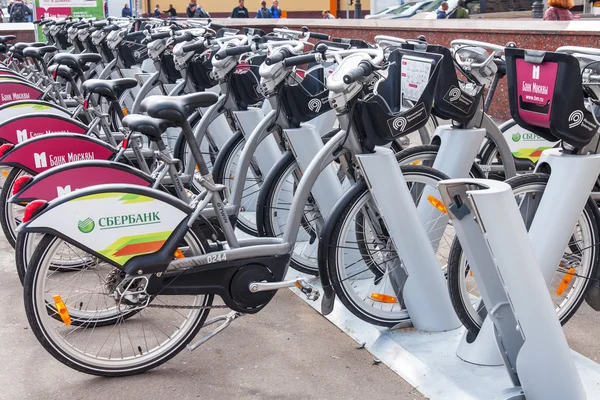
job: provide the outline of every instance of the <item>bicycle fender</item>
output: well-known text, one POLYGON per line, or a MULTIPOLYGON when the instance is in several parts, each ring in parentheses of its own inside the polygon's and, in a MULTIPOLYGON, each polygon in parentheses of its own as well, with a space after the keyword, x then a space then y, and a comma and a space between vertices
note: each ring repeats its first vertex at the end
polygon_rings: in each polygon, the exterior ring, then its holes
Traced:
POLYGON ((14 147, 0 158, 0 165, 6 165, 20 168, 33 175, 36 175, 53 167, 76 161, 91 160, 107 160, 113 157, 117 150, 104 141, 88 136, 71 133, 58 133, 39 136, 19 144, 14 147))
POLYGON ((52 133, 70 132, 71 133, 82 134, 87 131, 87 127, 79 122, 72 119, 68 116, 56 115, 49 113, 39 113, 17 116, 0 123, 0 141, 6 143, 17 144, 32 138, 52 133))
POLYGON ((60 197, 48 203, 30 220, 19 226, 18 232, 49 233, 88 252, 113 265, 120 268, 133 257, 158 252, 176 228, 186 223, 193 210, 181 200, 157 190, 140 186, 117 184, 111 184, 82 189, 60 197))
POLYGON ((18 193, 14 194, 8 201, 13 203, 22 202, 29 202, 39 199, 49 201, 77 190, 104 184, 126 184, 150 187, 154 182, 151 176, 133 167, 118 162, 95 160, 93 161, 80 161, 58 166, 41 173, 21 187, 18 193))
POLYGON ((26 100, 24 101, 19 101, 13 102, 0 106, 0 121, 7 121, 15 117, 33 114, 39 115, 41 113, 59 115, 69 118, 71 118, 71 114, 64 108, 56 104, 37 100, 26 100))
POLYGON ((44 96, 44 92, 32 84, 26 82, 14 80, 5 80, 0 82, 0 105, 1 105, 15 101, 24 100, 35 100, 40 99, 44 96))

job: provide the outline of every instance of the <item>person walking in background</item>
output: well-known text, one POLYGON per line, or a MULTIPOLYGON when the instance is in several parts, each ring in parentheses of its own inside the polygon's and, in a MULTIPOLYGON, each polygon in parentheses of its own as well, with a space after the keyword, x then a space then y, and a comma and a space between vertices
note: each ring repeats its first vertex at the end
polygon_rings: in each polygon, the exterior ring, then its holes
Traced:
POLYGON ((331 14, 329 10, 324 10, 323 12, 322 10, 322 15, 323 19, 335 19, 335 17, 331 14))
POLYGON ((14 3, 14 2, 15 1, 11 0, 8 6, 7 7, 7 11, 10 17, 11 11, 11 9, 14 3))
POLYGON ((249 18, 249 14, 248 10, 244 5, 244 0, 238 0, 239 2, 239 6, 235 7, 232 12, 231 18, 249 18))
POLYGON ((444 19, 447 17, 448 3, 444 1, 441 5, 440 9, 438 9, 437 14, 437 19, 444 19))
POLYGON ((124 18, 128 17, 132 17, 132 12, 130 8, 128 3, 126 3, 125 2, 124 7, 122 10, 122 17, 124 18))
POLYGON ((23 0, 18 0, 11 6, 10 11, 9 22, 27 22, 27 16, 31 16, 32 14, 31 10, 21 1, 23 0))
POLYGON ((561 20, 573 20, 573 14, 568 10, 574 6, 574 0, 548 0, 548 5, 549 7, 546 11, 544 15, 544 20, 556 21, 561 20))
POLYGON ((278 19, 282 17, 282 11, 280 7, 279 6, 279 1, 277 0, 273 0, 272 6, 270 8, 271 14, 271 18, 276 18, 278 19))
POLYGON ((157 4, 154 10, 154 17, 156 18, 160 18, 160 13, 161 15, 160 9, 158 4, 157 4))
POLYGON ((272 16, 270 8, 267 8, 266 5, 266 1, 264 0, 262 1, 261 2, 261 7, 257 12, 256 18, 272 18, 272 16))
POLYGON ((186 15, 187 13, 188 18, 210 18, 210 14, 206 11, 199 5, 197 4, 197 0, 192 0, 189 4, 186 10, 186 15))
POLYGON ((169 4, 169 8, 166 12, 165 10, 164 13, 168 13, 172 19, 177 17, 177 12, 174 8, 172 4, 169 4))
POLYGON ((459 0, 457 8, 455 12, 454 18, 461 19, 470 18, 468 9, 466 8, 466 4, 464 0, 459 0))

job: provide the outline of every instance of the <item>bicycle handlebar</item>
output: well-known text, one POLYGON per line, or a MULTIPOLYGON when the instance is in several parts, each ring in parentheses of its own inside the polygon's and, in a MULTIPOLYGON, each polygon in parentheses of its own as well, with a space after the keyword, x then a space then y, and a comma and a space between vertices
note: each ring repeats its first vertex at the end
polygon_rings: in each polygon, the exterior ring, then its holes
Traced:
POLYGON ((284 67, 289 67, 306 64, 313 62, 317 62, 321 60, 322 56, 320 53, 311 53, 313 54, 308 54, 297 56, 286 58, 283 62, 284 67))
POLYGON ((201 40, 190 44, 184 45, 182 49, 185 52, 190 52, 199 50, 203 50, 205 47, 205 45, 203 41, 201 40))
POLYGON ((221 60, 229 56, 232 56, 241 55, 245 53, 252 52, 254 47, 250 45, 246 45, 244 46, 231 47, 229 48, 223 49, 218 51, 215 55, 216 60, 221 60))
POLYGON ((373 71, 373 65, 366 61, 361 61, 357 67, 352 69, 342 77, 345 84, 350 84, 358 80, 363 77, 371 75, 373 71))
POLYGON ((283 48, 273 55, 265 59, 265 64, 269 66, 280 62, 292 56, 292 54, 289 49, 285 48, 283 48))
POLYGON ((151 40, 156 40, 161 39, 168 38, 171 36, 171 32, 157 32, 159 33, 154 33, 150 35, 151 40))

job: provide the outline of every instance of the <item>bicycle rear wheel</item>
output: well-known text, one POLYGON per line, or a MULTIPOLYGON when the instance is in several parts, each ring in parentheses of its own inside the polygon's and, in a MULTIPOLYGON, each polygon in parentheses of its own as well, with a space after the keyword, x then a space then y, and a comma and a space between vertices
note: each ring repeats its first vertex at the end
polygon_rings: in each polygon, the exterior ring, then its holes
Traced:
MULTIPOLYGON (((124 276, 123 271, 107 263, 102 262, 72 271, 56 271, 53 266, 61 251, 85 252, 47 233, 39 243, 27 270, 24 287, 24 302, 29 323, 37 339, 48 352, 62 363, 81 372, 102 376, 122 376, 140 373, 162 364, 180 352, 195 336, 208 316, 209 310, 204 308, 212 304, 213 296, 175 296, 149 295, 137 290, 129 289, 140 278, 124 276), (65 321, 66 313, 58 312, 63 306, 72 320, 70 325, 65 321), (125 283, 126 295, 119 295, 117 288, 125 283)), ((189 231, 179 249, 188 256, 204 253, 206 244, 198 235, 189 231)))
MULTIPOLYGON (((598 224, 600 224, 600 214, 593 200, 589 199, 579 219, 567 248, 550 284, 550 291, 551 297, 556 307, 556 311, 561 324, 565 324, 575 313, 584 299, 590 280, 596 277, 600 255, 598 247, 600 243, 598 224)), ((459 241, 455 240, 451 248, 448 267, 448 283, 451 300, 458 317, 468 330, 474 334, 478 333, 484 321, 477 311, 481 306, 478 288, 459 241)), ((531 199, 540 201, 549 178, 547 174, 533 173, 515 177, 506 181, 513 189, 516 201, 521 205, 525 195, 537 197, 531 199)))

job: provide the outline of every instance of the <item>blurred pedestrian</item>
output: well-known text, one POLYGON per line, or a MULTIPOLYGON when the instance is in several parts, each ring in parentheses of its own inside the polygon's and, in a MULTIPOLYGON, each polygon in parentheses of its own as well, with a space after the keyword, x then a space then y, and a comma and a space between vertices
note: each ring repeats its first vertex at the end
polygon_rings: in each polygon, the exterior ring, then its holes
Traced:
POLYGON ((169 8, 166 12, 165 10, 164 13, 168 13, 172 19, 177 17, 177 12, 175 8, 174 8, 172 4, 169 4, 169 8))
POLYGON ((248 10, 244 5, 244 0, 238 0, 239 2, 239 6, 235 7, 232 12, 231 18, 249 18, 249 14, 248 10))
POLYGON ((161 15, 160 9, 158 4, 157 4, 154 10, 154 17, 156 18, 160 18, 160 13, 161 15))
POLYGON ((455 12, 455 18, 460 19, 470 18, 468 8, 467 10, 465 0, 459 0, 458 3, 457 8, 455 12))
POLYGON ((573 20, 573 14, 568 10, 574 6, 574 0, 548 0, 548 5, 549 7, 546 11, 544 15, 544 20, 556 21, 561 20, 573 20))
POLYGON ((257 12, 256 18, 272 18, 272 16, 270 8, 267 8, 266 5, 266 1, 264 0, 262 1, 261 2, 261 7, 257 12))
POLYGON ((447 17, 448 3, 444 1, 441 5, 441 7, 437 12, 437 19, 444 19, 447 17))
POLYGON ((277 18, 277 19, 282 17, 282 11, 280 7, 279 6, 279 1, 277 0, 273 0, 272 6, 270 8, 272 18, 277 18))
POLYGON ((21 1, 23 0, 17 0, 12 6, 10 11, 9 22, 27 22, 27 16, 31 16, 32 14, 31 10, 21 1))
POLYGON ((324 10, 323 12, 322 10, 322 15, 323 19, 335 19, 335 17, 331 14, 329 10, 324 10))
POLYGON ((7 11, 9 15, 10 16, 12 5, 13 7, 14 2, 15 1, 11 0, 8 6, 7 7, 7 11))
POLYGON ((128 3, 126 3, 125 2, 124 7, 122 10, 122 16, 123 18, 132 17, 132 12, 130 8, 128 3))

